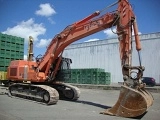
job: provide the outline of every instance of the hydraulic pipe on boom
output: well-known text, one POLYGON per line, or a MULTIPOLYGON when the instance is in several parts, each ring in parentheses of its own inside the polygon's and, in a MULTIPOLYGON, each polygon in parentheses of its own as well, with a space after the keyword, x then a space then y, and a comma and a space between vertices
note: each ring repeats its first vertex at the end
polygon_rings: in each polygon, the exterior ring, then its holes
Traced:
POLYGON ((85 18, 68 26, 61 32, 54 37, 50 43, 45 53, 41 58, 37 56, 36 61, 25 61, 21 60, 17 61, 12 61, 8 69, 7 73, 8 79, 15 83, 10 86, 9 91, 12 96, 18 96, 27 98, 40 101, 49 104, 56 104, 59 98, 71 100, 77 100, 80 95, 80 91, 77 87, 64 83, 65 79, 64 75, 69 73, 63 70, 64 69, 68 71, 70 67, 71 59, 62 57, 63 52, 66 47, 72 43, 78 40, 103 30, 116 26, 117 30, 116 34, 118 35, 119 45, 119 51, 122 71, 124 83, 121 87, 119 98, 116 104, 111 108, 106 110, 101 114, 113 115, 125 117, 135 117, 141 115, 146 112, 149 107, 153 104, 153 97, 149 92, 145 90, 145 84, 141 80, 143 75, 144 67, 142 66, 140 60, 140 66, 133 66, 131 61, 132 55, 132 28, 134 29, 136 48, 137 51, 140 52, 141 48, 140 40, 138 34, 138 28, 136 22, 136 18, 134 14, 131 6, 128 0, 119 0, 119 1, 106 8, 109 8, 117 3, 118 7, 116 11, 108 13, 101 15, 101 11, 97 11, 85 18), (27 85, 19 82, 25 81, 23 80, 27 80, 31 82, 31 84, 27 85), (132 77, 132 73, 136 73, 136 76, 132 77))

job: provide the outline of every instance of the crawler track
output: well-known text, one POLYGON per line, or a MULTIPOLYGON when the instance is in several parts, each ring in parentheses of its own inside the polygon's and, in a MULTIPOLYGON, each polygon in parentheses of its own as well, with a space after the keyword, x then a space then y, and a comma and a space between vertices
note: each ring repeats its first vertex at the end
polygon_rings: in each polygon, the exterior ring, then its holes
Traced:
POLYGON ((55 104, 58 102, 59 98, 59 94, 57 90, 49 86, 45 85, 34 85, 30 84, 14 83, 16 84, 11 84, 13 85, 9 86, 9 94, 12 96, 23 98, 36 101, 44 103, 48 105, 55 104))

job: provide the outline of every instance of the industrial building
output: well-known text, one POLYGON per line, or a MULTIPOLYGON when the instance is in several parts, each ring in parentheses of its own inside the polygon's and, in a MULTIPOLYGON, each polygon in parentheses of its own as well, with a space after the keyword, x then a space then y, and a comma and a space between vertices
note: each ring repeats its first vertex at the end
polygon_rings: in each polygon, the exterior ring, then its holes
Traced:
MULTIPOLYGON (((90 42, 78 43, 69 45, 64 51, 63 56, 66 57, 71 58, 72 60, 71 68, 75 69, 78 68, 100 68, 105 69, 105 72, 110 72, 111 74, 111 83, 115 83, 122 82, 123 80, 121 69, 121 64, 119 52, 119 43, 117 38, 113 38, 115 39, 110 39, 94 41, 90 42)), ((142 43, 141 57, 142 65, 145 66, 144 76, 148 77, 152 77, 155 78, 157 83, 160 83, 160 46, 160 32, 156 32, 158 33, 142 34, 140 35, 141 45, 142 43)), ((136 51, 134 41, 133 43, 133 53, 132 60, 133 64, 131 65, 139 65, 139 61, 138 54, 136 51)))

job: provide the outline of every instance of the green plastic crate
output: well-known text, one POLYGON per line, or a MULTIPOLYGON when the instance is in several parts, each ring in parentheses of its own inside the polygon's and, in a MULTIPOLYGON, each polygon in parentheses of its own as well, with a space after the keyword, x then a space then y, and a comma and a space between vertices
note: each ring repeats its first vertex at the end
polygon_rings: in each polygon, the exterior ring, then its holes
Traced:
POLYGON ((9 60, 4 58, 0 58, 0 66, 9 66, 10 62, 9 60))
POLYGON ((11 35, 7 35, 6 39, 6 43, 7 42, 11 43, 12 36, 11 35))
POLYGON ((108 72, 101 72, 99 76, 98 77, 98 83, 97 84, 109 85, 111 81, 111 76, 110 78, 111 74, 108 72))
POLYGON ((94 72, 105 72, 105 70, 100 68, 91 68, 91 71, 94 72))
POLYGON ((22 51, 21 50, 19 54, 21 54, 19 55, 23 57, 24 56, 24 52, 22 51))
POLYGON ((15 51, 16 49, 16 44, 15 43, 11 43, 10 46, 10 48, 8 49, 15 51))
POLYGON ((13 42, 15 45, 16 41, 15 43, 16 39, 15 41, 16 38, 12 36, 10 40, 12 44, 13 42))
POLYGON ((9 50, 5 50, 5 54, 7 58, 10 58, 11 56, 11 51, 9 50))
POLYGON ((20 53, 19 52, 15 52, 16 56, 15 57, 16 59, 20 59, 20 53))
POLYGON ((84 75, 83 77, 82 75, 82 84, 91 84, 92 82, 92 76, 88 75, 84 75))
POLYGON ((24 38, 20 38, 20 43, 23 47, 24 45, 24 38))
POLYGON ((5 61, 10 64, 11 60, 10 58, 7 59, 6 57, 5 61))
POLYGON ((15 43, 21 44, 21 38, 17 38, 16 36, 15 41, 15 43))
POLYGON ((78 75, 76 74, 71 74, 71 82, 74 83, 78 83, 78 75))
POLYGON ((6 67, 4 66, 0 66, 0 71, 6 71, 6 67))
POLYGON ((0 49, 5 49, 6 48, 5 45, 5 41, 0 41, 0 49))
POLYGON ((5 49, 0 49, 0 57, 5 57, 5 49))
POLYGON ((15 58, 16 56, 16 52, 15 51, 11 51, 11 58, 15 58))
POLYGON ((1 39, 5 39, 6 37, 6 35, 1 33, 0 32, 0 37, 1 39))
POLYGON ((0 66, 5 66, 5 62, 4 61, 0 61, 0 66))
POLYGON ((71 69, 71 74, 73 75, 77 75, 77 73, 76 69, 71 69))
POLYGON ((5 45, 6 49, 9 49, 11 45, 11 43, 10 42, 6 42, 5 45))
POLYGON ((18 45, 17 44, 15 50, 18 51, 20 51, 20 46, 18 45))
POLYGON ((24 45, 20 45, 19 47, 19 51, 22 52, 24 51, 24 45))

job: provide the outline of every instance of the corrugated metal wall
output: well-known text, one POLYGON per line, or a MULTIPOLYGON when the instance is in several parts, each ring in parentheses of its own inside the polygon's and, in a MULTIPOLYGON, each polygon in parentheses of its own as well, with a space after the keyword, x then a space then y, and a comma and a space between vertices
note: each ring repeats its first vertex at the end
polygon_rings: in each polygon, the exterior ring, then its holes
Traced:
MULTIPOLYGON (((67 47, 64 52, 63 55, 65 57, 71 58, 73 63, 71 65, 72 68, 101 68, 105 69, 106 72, 111 72, 111 82, 114 83, 121 82, 123 81, 122 77, 120 61, 119 52, 119 44, 117 39, 110 39, 108 40, 102 40, 91 42, 73 44, 67 47)), ((145 68, 144 76, 150 76, 155 78, 157 83, 160 83, 160 32, 158 33, 144 34, 140 36, 141 41, 142 45, 141 58, 142 56, 142 65, 146 67, 145 68)), ((133 56, 132 61, 133 59, 133 65, 139 65, 138 59, 138 55, 135 49, 133 51, 133 56)), ((132 47, 135 48, 135 45, 132 47)))

